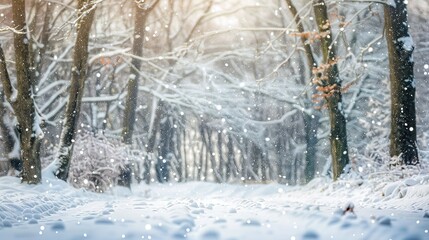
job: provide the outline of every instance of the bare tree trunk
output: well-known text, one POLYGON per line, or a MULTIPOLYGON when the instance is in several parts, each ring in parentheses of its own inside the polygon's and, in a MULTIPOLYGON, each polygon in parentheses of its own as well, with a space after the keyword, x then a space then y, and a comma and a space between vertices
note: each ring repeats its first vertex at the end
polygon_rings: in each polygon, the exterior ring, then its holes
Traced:
POLYGON ((416 121, 415 98, 415 82, 413 69, 414 65, 413 58, 413 52, 414 48, 411 36, 408 31, 407 10, 407 5, 405 0, 394 0, 394 5, 385 5, 384 9, 386 36, 388 47, 390 71, 391 101, 391 122, 390 145, 390 156, 399 156, 404 163, 408 165, 415 165, 419 163, 418 153, 416 145, 416 121))
POLYGON ((79 119, 87 72, 88 46, 90 30, 94 17, 96 6, 91 0, 79 0, 78 4, 79 14, 78 12, 79 19, 77 29, 77 33, 73 58, 72 76, 68 101, 65 113, 65 117, 60 140, 58 153, 55 162, 57 168, 55 174, 60 179, 67 181, 71 159, 72 159, 73 148, 76 134, 76 130, 79 119))
POLYGON ((169 174, 169 166, 172 156, 174 152, 171 140, 173 138, 174 132, 172 121, 172 117, 170 116, 170 112, 167 105, 163 104, 162 108, 163 113, 161 115, 161 119, 159 123, 160 125, 160 135, 159 152, 159 156, 155 167, 157 175, 158 181, 162 183, 168 182, 170 177, 169 174))
MULTIPOLYGON (((319 123, 320 115, 319 111, 315 110, 312 101, 308 101, 308 105, 312 108, 311 115, 304 113, 303 119, 304 123, 306 143, 305 170, 305 181, 308 182, 313 179, 315 174, 317 146, 318 139, 317 138, 317 132, 319 127, 319 123)), ((313 68, 317 68, 318 65, 314 57, 313 51, 310 45, 307 41, 308 39, 304 37, 305 30, 303 25, 302 20, 295 6, 291 0, 286 0, 287 5, 289 10, 294 18, 296 26, 297 26, 298 32, 302 34, 300 38, 304 48, 310 75, 311 77, 313 68)), ((317 93, 316 84, 312 84, 312 94, 317 93)), ((316 77, 321 78, 320 74, 317 74, 316 77)))
POLYGON ((211 130, 208 128, 206 128, 207 136, 207 142, 206 142, 208 149, 210 162, 211 164, 211 168, 214 176, 217 183, 221 183, 222 181, 221 177, 218 171, 218 169, 216 165, 216 160, 214 151, 213 147, 211 130))
POLYGON ((225 175, 224 171, 225 167, 225 162, 223 158, 223 151, 222 144, 223 146, 222 139, 222 132, 220 129, 217 135, 217 146, 219 158, 219 172, 221 180, 221 182, 224 182, 225 180, 225 175))
POLYGON ((184 179, 185 183, 187 181, 189 176, 188 169, 187 151, 186 147, 189 145, 187 145, 186 132, 185 127, 182 132, 183 138, 183 142, 182 147, 183 145, 183 155, 184 173, 184 179))
POLYGON ((321 47, 323 54, 323 59, 326 69, 324 66, 322 76, 319 80, 328 107, 330 120, 330 139, 333 174, 333 179, 336 180, 342 173, 349 162, 346 126, 346 121, 343 110, 341 88, 341 80, 339 77, 338 65, 336 64, 337 58, 334 45, 333 46, 331 27, 328 15, 326 4, 324 0, 313 0, 313 4, 316 20, 321 38, 321 47))
POLYGON ((231 177, 236 175, 235 173, 236 171, 234 167, 235 157, 234 151, 233 140, 230 134, 228 134, 228 140, 227 147, 228 151, 226 169, 226 181, 228 181, 231 177))
POLYGON ((204 144, 202 143, 201 142, 201 147, 199 149, 201 150, 199 150, 200 152, 199 157, 199 161, 197 167, 197 180, 200 181, 201 181, 202 173, 203 164, 204 150, 203 152, 204 148, 204 144))
POLYGON ((251 145, 251 157, 250 155, 251 161, 251 168, 254 174, 251 174, 250 176, 252 180, 258 180, 260 179, 259 175, 259 171, 261 163, 261 159, 260 158, 261 154, 261 150, 259 146, 255 145, 257 144, 251 141, 250 143, 251 145))
MULTIPOLYGON (((153 102, 152 106, 155 108, 153 111, 155 114, 153 121, 153 122, 149 123, 153 125, 149 129, 148 144, 147 148, 147 152, 149 155, 153 155, 154 153, 155 146, 156 142, 156 138, 162 113, 163 103, 157 103, 158 99, 154 98, 153 97, 153 102)), ((144 168, 144 172, 143 177, 147 185, 148 184, 149 184, 151 180, 151 172, 152 160, 149 156, 145 159, 144 168)))
MULTIPOLYGON (((184 168, 184 162, 182 154, 182 147, 184 144, 182 141, 181 135, 182 131, 177 131, 179 130, 174 131, 173 129, 174 135, 175 136, 171 136, 171 148, 173 148, 176 156, 176 161, 178 165, 177 168, 178 180, 179 182, 183 182, 184 180, 184 176, 183 176, 185 171, 184 168), (175 139, 175 143, 174 141, 175 139)), ((177 122, 173 122, 174 125, 177 122)))
POLYGON ((144 30, 145 28, 147 16, 146 17, 146 12, 143 8, 139 6, 138 2, 135 2, 135 14, 134 27, 132 52, 135 57, 131 60, 131 67, 130 72, 131 74, 128 81, 127 88, 126 105, 125 105, 123 125, 122 134, 122 139, 124 143, 128 144, 132 144, 132 137, 134 129, 134 124, 136 120, 135 114, 136 110, 138 93, 138 81, 140 77, 141 60, 136 57, 142 57, 143 53, 144 30))
POLYGON ((12 1, 12 8, 14 27, 17 32, 14 33, 14 41, 17 85, 17 91, 12 87, 6 67, 6 63, 3 51, 0 46, 0 73, 3 84, 3 89, 8 101, 13 107, 18 123, 19 140, 21 149, 21 159, 23 163, 23 168, 21 173, 22 181, 31 184, 36 184, 41 182, 41 164, 36 146, 38 141, 40 141, 39 137, 43 135, 37 121, 38 116, 35 110, 32 87, 34 86, 34 80, 31 74, 29 46, 29 40, 27 36, 27 31, 25 7, 25 0, 12 1))

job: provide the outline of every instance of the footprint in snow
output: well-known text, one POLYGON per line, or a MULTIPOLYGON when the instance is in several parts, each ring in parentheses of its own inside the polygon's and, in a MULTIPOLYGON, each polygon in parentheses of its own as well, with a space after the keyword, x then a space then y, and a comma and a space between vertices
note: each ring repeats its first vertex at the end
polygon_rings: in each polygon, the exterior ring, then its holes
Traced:
POLYGON ((206 231, 203 235, 202 233, 201 239, 211 240, 215 240, 220 239, 220 235, 217 231, 213 230, 210 230, 206 231))
POLYGON ((173 222, 174 224, 184 226, 188 226, 190 228, 195 226, 195 223, 193 219, 189 218, 176 218, 178 219, 174 219, 173 222))
POLYGON ((261 223, 257 220, 251 219, 247 219, 249 220, 244 221, 242 225, 247 226, 261 226, 261 223))
POLYGON ((112 220, 104 218, 100 218, 102 219, 97 219, 95 222, 95 224, 100 225, 113 225, 114 223, 112 220))
POLYGON ((218 219, 214 221, 215 224, 226 223, 227 222, 226 219, 218 219))
POLYGON ((391 219, 389 217, 385 216, 380 216, 382 217, 377 218, 377 222, 379 225, 386 226, 391 226, 391 219))
POLYGON ((2 222, 3 227, 12 227, 12 223, 6 220, 2 222))
POLYGON ((319 234, 318 236, 317 232, 310 230, 308 231, 306 231, 303 235, 302 239, 305 240, 315 240, 319 239, 319 234))
POLYGON ((328 225, 333 225, 338 223, 339 221, 340 223, 341 218, 337 215, 333 215, 330 220, 329 219, 328 225))
POLYGON ((189 206, 189 207, 194 208, 198 208, 199 207, 197 203, 196 202, 192 202, 189 206))
POLYGON ((353 224, 349 221, 345 221, 341 224, 340 228, 342 229, 346 229, 351 227, 352 225, 353 224))
POLYGON ((203 214, 204 213, 204 209, 194 209, 196 210, 192 210, 191 213, 194 214, 203 214))
POLYGON ((107 209, 103 211, 102 214, 103 215, 108 215, 112 212, 114 212, 114 210, 112 209, 107 209))
POLYGON ((63 222, 62 221, 58 221, 54 223, 53 223, 51 227, 51 230, 54 231, 60 231, 65 230, 65 226, 63 222))
POLYGON ((229 211, 229 213, 237 213, 237 210, 235 208, 231 208, 229 211))

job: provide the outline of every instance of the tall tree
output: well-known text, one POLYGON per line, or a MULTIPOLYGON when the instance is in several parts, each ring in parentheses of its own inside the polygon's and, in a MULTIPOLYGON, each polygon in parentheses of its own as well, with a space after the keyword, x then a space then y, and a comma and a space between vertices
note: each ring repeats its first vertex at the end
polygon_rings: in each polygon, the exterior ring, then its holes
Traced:
POLYGON ((128 81, 127 90, 126 103, 125 107, 123 124, 122 135, 123 142, 127 144, 132 144, 132 137, 134 129, 138 92, 138 83, 140 76, 140 70, 142 63, 141 59, 138 58, 143 56, 143 48, 144 36, 147 14, 155 7, 159 0, 157 0, 148 7, 146 6, 147 4, 143 1, 135 1, 135 7, 134 30, 132 51, 134 56, 135 56, 132 60, 131 65, 130 76, 128 81))
MULTIPOLYGON (((316 162, 317 142, 318 142, 317 133, 318 132, 320 115, 319 111, 315 110, 315 104, 311 101, 306 101, 306 104, 311 110, 309 115, 306 111, 303 114, 305 133, 306 144, 305 167, 305 181, 308 182, 314 178, 316 166, 316 162)), ((294 19, 298 31, 300 35, 300 39, 304 48, 305 54, 307 61, 307 66, 311 76, 312 74, 313 68, 318 68, 318 65, 315 59, 313 51, 308 41, 307 37, 305 37, 305 30, 304 25, 300 16, 297 9, 291 0, 286 0, 286 4, 294 19)), ((315 84, 312 84, 312 89, 311 94, 316 94, 317 92, 315 84)), ((320 74, 316 74, 315 78, 321 78, 320 74)))
POLYGON ((326 4, 324 0, 313 0, 313 7, 321 41, 321 48, 323 55, 323 60, 324 64, 319 67, 317 71, 323 73, 319 79, 319 89, 323 91, 323 95, 326 101, 329 113, 330 123, 330 137, 332 164, 333 179, 336 180, 341 174, 346 166, 349 162, 346 126, 346 121, 342 107, 341 80, 339 76, 339 72, 337 63, 337 57, 333 40, 331 26, 328 16, 328 12, 326 4))
POLYGON ((65 113, 59 146, 59 150, 55 162, 56 171, 54 174, 60 179, 66 181, 68 177, 71 159, 73 151, 74 141, 76 135, 77 125, 79 118, 87 71, 88 47, 90 30, 93 21, 96 8, 96 4, 91 0, 78 0, 78 18, 77 33, 73 57, 72 74, 69 96, 65 113))
POLYGON ((31 184, 36 184, 41 182, 41 164, 38 153, 37 143, 43 134, 40 129, 38 121, 38 116, 35 110, 32 87, 34 86, 34 80, 31 75, 31 71, 29 59, 30 55, 29 50, 29 40, 27 34, 27 30, 25 4, 24 0, 12 1, 12 11, 14 27, 14 33, 15 65, 16 69, 17 89, 12 86, 7 70, 5 58, 3 51, 0 46, 0 73, 3 84, 5 94, 8 101, 12 106, 18 122, 19 139, 21 150, 22 169, 21 176, 22 181, 31 184))
POLYGON ((407 1, 401 0, 394 0, 386 4, 384 8, 386 38, 388 47, 390 72, 391 102, 391 122, 390 145, 390 156, 399 156, 404 163, 408 165, 414 165, 419 163, 418 153, 416 145, 416 121, 415 98, 415 82, 413 68, 414 67, 413 54, 414 47, 413 42, 408 30, 407 11, 407 1))

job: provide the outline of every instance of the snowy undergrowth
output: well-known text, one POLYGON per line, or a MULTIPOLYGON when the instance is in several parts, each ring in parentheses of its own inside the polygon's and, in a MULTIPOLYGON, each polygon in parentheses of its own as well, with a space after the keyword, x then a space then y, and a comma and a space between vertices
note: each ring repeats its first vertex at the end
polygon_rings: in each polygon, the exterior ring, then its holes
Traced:
POLYGON ((80 136, 76 142, 70 171, 69 180, 75 188, 83 188, 97 192, 104 192, 116 185, 120 177, 121 169, 125 169, 127 163, 129 163, 128 155, 125 146, 118 141, 114 141, 111 139, 107 139, 103 134, 95 135, 90 133, 80 136))
POLYGON ((293 188, 287 195, 295 199, 297 195, 305 194, 306 200, 313 199, 316 203, 343 206, 349 202, 352 202, 357 205, 381 209, 400 209, 410 211, 416 211, 429 210, 429 163, 424 159, 419 166, 403 166, 391 165, 392 162, 384 164, 376 164, 364 161, 354 165, 349 174, 343 176, 338 180, 333 183, 331 179, 322 177, 315 179, 305 186, 293 188))

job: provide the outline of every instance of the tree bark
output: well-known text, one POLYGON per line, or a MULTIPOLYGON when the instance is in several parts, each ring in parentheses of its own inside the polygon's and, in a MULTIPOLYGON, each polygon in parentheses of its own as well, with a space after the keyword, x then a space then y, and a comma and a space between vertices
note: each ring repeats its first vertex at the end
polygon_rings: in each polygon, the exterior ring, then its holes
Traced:
POLYGON ((236 176, 236 171, 237 173, 235 162, 235 157, 233 141, 231 134, 229 132, 228 136, 227 151, 227 155, 226 174, 226 181, 228 181, 231 177, 236 176))
POLYGON ((158 180, 161 184, 169 181, 170 177, 169 170, 169 166, 171 158, 174 154, 174 150, 171 142, 174 132, 171 116, 170 115, 171 113, 167 110, 168 106, 163 105, 163 112, 162 117, 159 123, 160 125, 160 134, 159 153, 159 157, 155 166, 158 180))
POLYGON ((321 38, 321 47, 323 54, 323 59, 326 69, 324 69, 320 81, 329 112, 330 124, 330 138, 333 178, 335 181, 342 173, 349 162, 347 138, 346 125, 346 120, 344 114, 342 105, 341 82, 339 75, 338 67, 336 63, 337 59, 334 44, 333 46, 331 27, 328 16, 327 7, 324 0, 313 0, 313 6, 319 31, 321 38))
MULTIPOLYGON (((141 60, 137 58, 133 58, 131 62, 130 76, 128 81, 127 88, 126 105, 125 105, 123 126, 122 133, 122 139, 125 144, 132 144, 132 137, 134 129, 136 106, 137 106, 138 88, 138 81, 140 77, 141 60)), ((132 52, 134 56, 138 57, 142 57, 143 53, 143 46, 146 17, 145 10, 139 6, 138 2, 135 2, 135 9, 134 30, 132 52)))
POLYGON ((96 7, 91 0, 79 0, 78 4, 79 14, 78 12, 79 19, 77 29, 77 33, 73 58, 72 76, 69 95, 59 146, 58 155, 56 159, 56 171, 54 174, 60 179, 67 181, 74 144, 80 112, 87 72, 88 47, 90 30, 94 17, 96 7))
POLYGON ((223 146, 222 135, 222 131, 220 130, 218 130, 217 139, 217 146, 219 158, 219 170, 218 170, 220 175, 221 181, 222 182, 226 181, 225 180, 225 162, 223 156, 223 151, 222 144, 223 146))
POLYGON ((8 100, 11 104, 14 110, 18 123, 19 140, 21 149, 22 170, 21 175, 22 182, 26 182, 30 184, 36 184, 41 182, 41 164, 38 155, 36 146, 39 138, 42 134, 36 120, 37 116, 35 110, 32 87, 34 86, 34 80, 31 76, 30 69, 30 65, 29 40, 27 36, 27 29, 25 7, 25 0, 12 1, 12 8, 14 27, 17 32, 14 33, 15 63, 16 68, 17 90, 13 89, 8 75, 3 51, 1 49, 1 75, 5 93, 8 100), (13 93, 17 91, 16 95, 13 93))
POLYGON ((414 65, 413 58, 413 52, 414 48, 411 37, 408 31, 407 10, 407 5, 404 0, 393 0, 396 6, 386 4, 384 8, 386 38, 388 47, 390 75, 391 99, 391 122, 390 145, 390 155, 400 157, 401 161, 408 165, 415 165, 419 163, 418 153, 416 145, 416 121, 415 98, 415 82, 413 69, 414 65))

